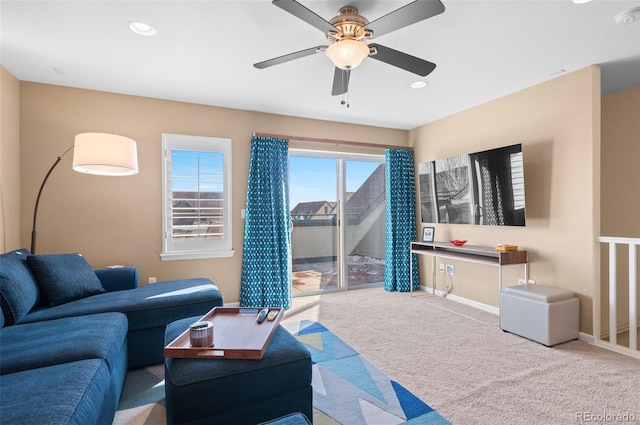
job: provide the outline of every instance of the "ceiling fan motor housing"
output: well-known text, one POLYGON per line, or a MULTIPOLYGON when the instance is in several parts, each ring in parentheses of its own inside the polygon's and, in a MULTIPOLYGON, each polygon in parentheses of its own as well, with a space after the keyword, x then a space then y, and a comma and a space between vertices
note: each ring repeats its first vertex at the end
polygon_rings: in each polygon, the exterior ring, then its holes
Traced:
POLYGON ((369 22, 366 18, 358 14, 357 8, 350 6, 345 6, 340 9, 340 14, 328 21, 339 31, 334 32, 332 31, 327 34, 327 38, 331 40, 340 41, 346 39, 350 39, 359 41, 371 39, 373 35, 372 31, 365 29, 365 27, 369 22))

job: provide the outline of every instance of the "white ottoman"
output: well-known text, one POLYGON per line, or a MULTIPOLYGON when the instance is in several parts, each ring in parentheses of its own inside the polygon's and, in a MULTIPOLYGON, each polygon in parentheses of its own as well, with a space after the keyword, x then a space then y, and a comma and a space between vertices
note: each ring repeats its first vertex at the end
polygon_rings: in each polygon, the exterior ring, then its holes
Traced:
POLYGON ((502 292, 500 298, 500 321, 502 330, 510 332, 548 346, 579 338, 579 301, 572 292, 563 289, 533 284, 508 287, 502 292))

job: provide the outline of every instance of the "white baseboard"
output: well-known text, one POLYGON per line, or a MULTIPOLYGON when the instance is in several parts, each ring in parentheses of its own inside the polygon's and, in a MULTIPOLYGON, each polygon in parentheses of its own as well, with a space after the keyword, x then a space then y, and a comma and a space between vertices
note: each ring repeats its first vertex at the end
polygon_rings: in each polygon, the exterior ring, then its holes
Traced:
MULTIPOLYGON (((630 331, 630 327, 629 324, 624 324, 626 325, 618 326, 617 330, 617 334, 625 333, 630 331)), ((610 335, 610 331, 608 330, 606 331, 601 332, 601 336, 600 339, 608 339, 610 335)), ((640 322, 639 320, 636 324, 636 329, 640 327, 640 322)))
MULTIPOLYGON (((500 312, 499 308, 472 300, 460 296, 449 294, 445 298, 453 301, 479 309, 499 316, 500 312)), ((420 286, 421 289, 428 293, 433 294, 432 288, 423 286, 420 286)))
MULTIPOLYGON (((578 340, 602 348, 640 359, 640 351, 632 351, 625 347, 614 346, 606 341, 596 341, 594 336, 583 332, 579 332, 578 340)), ((447 294, 446 298, 453 301, 476 308, 480 309, 499 316, 500 312, 499 308, 462 297, 450 294, 447 294)), ((421 286, 420 288, 426 292, 426 293, 433 294, 432 288, 421 286)), ((626 326, 626 330, 628 330, 628 326, 626 326)))
POLYGON ((595 345, 595 339, 593 336, 593 335, 582 332, 579 332, 579 336, 578 340, 581 341, 585 342, 592 345, 595 345))

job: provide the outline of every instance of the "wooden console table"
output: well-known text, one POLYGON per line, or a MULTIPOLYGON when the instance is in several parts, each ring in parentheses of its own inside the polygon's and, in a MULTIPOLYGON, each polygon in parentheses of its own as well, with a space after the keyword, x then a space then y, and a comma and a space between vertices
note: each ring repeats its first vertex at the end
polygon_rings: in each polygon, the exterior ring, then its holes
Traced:
MULTIPOLYGON (((436 293, 436 281, 435 277, 436 257, 453 259, 463 261, 496 266, 499 268, 499 276, 498 283, 499 295, 502 291, 502 267, 508 265, 515 265, 520 264, 524 265, 524 281, 528 283, 528 272, 527 251, 522 250, 510 251, 499 251, 492 247, 469 245, 464 245, 460 247, 454 245, 449 242, 411 242, 410 247, 411 254, 419 254, 432 256, 433 278, 432 285, 432 289, 434 296, 436 293)), ((413 255, 410 255, 410 287, 411 293, 413 286, 413 255)))

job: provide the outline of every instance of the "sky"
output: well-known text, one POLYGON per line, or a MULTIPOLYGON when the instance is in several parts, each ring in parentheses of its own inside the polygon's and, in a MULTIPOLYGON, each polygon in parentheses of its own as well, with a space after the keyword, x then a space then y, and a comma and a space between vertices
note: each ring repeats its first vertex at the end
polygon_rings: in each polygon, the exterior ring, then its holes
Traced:
MULTIPOLYGON (((332 158, 289 156, 290 209, 294 208, 299 202, 326 201, 336 201, 337 173, 337 160, 332 158)), ((346 192, 355 192, 381 163, 378 162, 346 160, 346 192)))

